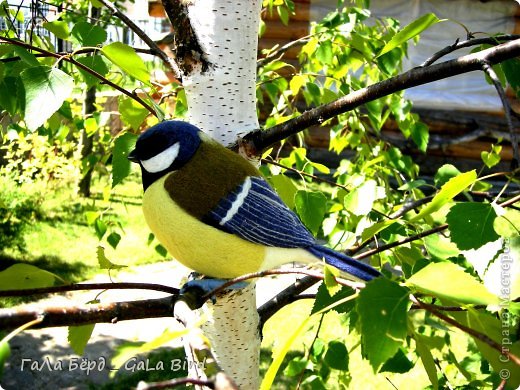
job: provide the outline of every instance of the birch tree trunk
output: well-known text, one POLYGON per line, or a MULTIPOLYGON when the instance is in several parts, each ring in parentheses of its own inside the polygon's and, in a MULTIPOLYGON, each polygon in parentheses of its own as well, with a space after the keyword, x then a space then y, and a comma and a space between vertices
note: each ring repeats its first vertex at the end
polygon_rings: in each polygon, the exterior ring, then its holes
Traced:
MULTIPOLYGON (((256 64, 261 0, 195 0, 187 3, 189 21, 200 47, 199 54, 188 53, 191 59, 181 58, 182 80, 188 103, 189 121, 226 146, 234 144, 239 136, 259 127, 256 110, 256 64)), ((207 303, 202 310, 209 319, 203 329, 222 368, 242 389, 257 389, 259 385, 259 355, 260 351, 259 320, 256 307, 255 287, 252 285, 247 288, 219 296, 215 304, 207 303)), ((179 29, 177 49, 184 50, 180 29, 186 26, 186 21, 181 21, 182 25, 177 25, 174 19, 178 17, 178 9, 168 9, 167 6, 178 7, 177 3, 163 1, 166 10, 175 28, 179 29)))

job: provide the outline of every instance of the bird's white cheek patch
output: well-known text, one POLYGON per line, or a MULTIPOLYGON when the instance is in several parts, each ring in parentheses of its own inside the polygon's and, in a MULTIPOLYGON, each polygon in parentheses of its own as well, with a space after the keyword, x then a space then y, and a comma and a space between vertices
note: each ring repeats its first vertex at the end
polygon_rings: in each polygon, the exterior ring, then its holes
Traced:
POLYGON ((140 160, 143 167, 147 172, 154 173, 162 171, 166 169, 174 162, 178 155, 180 147, 180 143, 176 143, 166 149, 162 152, 151 158, 146 160, 140 160))

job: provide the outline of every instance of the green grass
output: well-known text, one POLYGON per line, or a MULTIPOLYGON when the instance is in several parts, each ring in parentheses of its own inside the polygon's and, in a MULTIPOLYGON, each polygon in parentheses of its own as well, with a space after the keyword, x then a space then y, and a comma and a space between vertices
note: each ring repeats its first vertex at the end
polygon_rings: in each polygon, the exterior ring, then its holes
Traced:
POLYGON ((25 249, 21 250, 16 248, 4 248, 0 253, 0 271, 16 263, 27 263, 54 273, 68 282, 77 282, 89 279, 99 273, 108 272, 99 268, 96 252, 99 244, 105 248, 107 257, 113 262, 129 267, 167 260, 154 250, 155 243, 148 245, 149 231, 141 211, 142 187, 133 175, 131 179, 113 189, 107 198, 104 184, 96 181, 91 199, 85 199, 75 195, 72 189, 64 189, 46 194, 38 217, 24 232, 25 249), (100 213, 108 227, 107 232, 102 240, 99 239, 93 226, 88 224, 88 213, 100 213), (121 240, 115 249, 106 241, 106 237, 112 230, 120 234, 121 240))

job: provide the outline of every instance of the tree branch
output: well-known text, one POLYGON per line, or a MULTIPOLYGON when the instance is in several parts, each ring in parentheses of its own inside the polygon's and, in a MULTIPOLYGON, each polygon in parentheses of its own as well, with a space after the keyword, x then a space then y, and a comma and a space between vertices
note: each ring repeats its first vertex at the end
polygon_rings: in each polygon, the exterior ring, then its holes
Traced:
POLYGON ((104 304, 80 305, 76 305, 69 307, 61 306, 57 307, 0 309, 0 329, 10 329, 18 327, 30 321, 43 317, 41 323, 36 324, 31 328, 43 328, 61 326, 82 325, 96 323, 113 323, 126 320, 165 317, 171 317, 173 312, 173 305, 176 297, 172 296, 161 298, 135 301, 119 302, 115 302, 104 304))
POLYGON ((210 69, 211 64, 207 59, 193 28, 192 28, 188 13, 188 7, 189 1, 175 0, 162 0, 163 7, 174 29, 174 35, 172 43, 172 52, 182 75, 187 75, 192 73, 195 69, 200 68, 203 73, 210 69))
POLYGON ((299 116, 263 131, 257 130, 248 134, 241 140, 244 150, 254 151, 258 154, 266 148, 313 125, 318 125, 331 118, 354 109, 366 103, 399 91, 442 79, 477 70, 481 70, 484 62, 495 64, 520 55, 520 38, 479 52, 441 63, 425 67, 414 68, 397 76, 385 80, 353 92, 330 103, 306 111, 299 116))
POLYGON ((181 77, 181 73, 178 67, 173 58, 168 57, 166 53, 162 51, 154 41, 138 26, 128 17, 122 12, 112 3, 106 0, 99 0, 105 7, 109 9, 112 13, 132 30, 142 41, 146 43, 151 50, 153 54, 157 56, 168 66, 174 71, 175 77, 179 78, 181 77))
POLYGON ((71 63, 92 75, 106 84, 117 90, 127 96, 137 101, 151 113, 155 116, 157 116, 155 110, 151 107, 143 100, 136 94, 128 91, 114 83, 109 80, 87 66, 75 60, 69 56, 63 56, 17 40, 6 37, 0 37, 0 43, 7 43, 22 47, 31 50, 48 55, 48 56, 56 58, 60 60, 66 61, 71 63))
POLYGON ((511 170, 514 170, 519 167, 520 157, 518 146, 518 141, 513 125, 511 114, 512 110, 504 90, 499 79, 497 75, 491 66, 491 64, 485 61, 482 66, 483 71, 488 75, 492 82, 501 100, 504 110, 505 117, 508 129, 510 134, 513 151, 513 157, 511 163, 511 170))
POLYGON ((462 41, 457 41, 452 45, 446 47, 435 53, 420 65, 422 67, 430 66, 439 59, 444 56, 457 50, 473 46, 489 44, 490 45, 496 45, 500 43, 515 40, 520 38, 520 35, 500 35, 500 36, 481 38, 475 38, 462 41))

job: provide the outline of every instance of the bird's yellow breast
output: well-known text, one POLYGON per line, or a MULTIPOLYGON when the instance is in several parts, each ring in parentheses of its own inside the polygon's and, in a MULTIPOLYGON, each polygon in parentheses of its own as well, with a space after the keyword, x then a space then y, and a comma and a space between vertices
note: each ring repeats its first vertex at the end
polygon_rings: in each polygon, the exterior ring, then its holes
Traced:
POLYGON ((164 187, 166 175, 147 188, 143 198, 143 212, 148 225, 156 237, 166 248, 174 258, 189 268, 208 276, 219 278, 232 278, 247 273, 255 272, 263 268, 266 251, 264 246, 252 243, 208 225, 200 221, 186 212, 173 201, 164 187))

